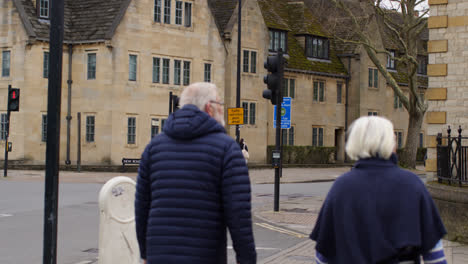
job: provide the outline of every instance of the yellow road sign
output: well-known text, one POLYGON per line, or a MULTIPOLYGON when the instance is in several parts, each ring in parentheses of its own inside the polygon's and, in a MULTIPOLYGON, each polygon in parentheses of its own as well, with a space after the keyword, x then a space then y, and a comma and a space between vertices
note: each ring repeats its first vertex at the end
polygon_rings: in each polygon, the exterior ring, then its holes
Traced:
POLYGON ((241 125, 243 124, 243 120, 244 110, 243 108, 228 108, 228 125, 241 125))

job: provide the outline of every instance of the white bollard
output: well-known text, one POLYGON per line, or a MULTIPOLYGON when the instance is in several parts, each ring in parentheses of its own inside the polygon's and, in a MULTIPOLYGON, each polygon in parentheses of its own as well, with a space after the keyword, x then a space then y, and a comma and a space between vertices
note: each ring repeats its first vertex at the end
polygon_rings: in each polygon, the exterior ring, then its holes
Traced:
POLYGON ((136 264, 140 263, 140 254, 136 236, 134 210, 134 206, 136 183, 130 178, 122 176, 118 176, 108 181, 102 188, 99 195, 100 218, 99 239, 99 264, 136 264))

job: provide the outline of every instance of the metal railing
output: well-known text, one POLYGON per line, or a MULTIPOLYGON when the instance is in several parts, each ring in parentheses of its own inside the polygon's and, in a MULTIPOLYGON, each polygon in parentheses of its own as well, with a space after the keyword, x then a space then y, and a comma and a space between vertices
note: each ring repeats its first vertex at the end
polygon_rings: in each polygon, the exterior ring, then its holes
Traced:
POLYGON ((468 142, 468 137, 462 137, 462 130, 460 125, 459 128, 457 137, 451 137, 451 129, 449 125, 447 132, 447 136, 443 138, 442 133, 438 133, 437 138, 437 176, 439 182, 446 182, 449 184, 458 184, 459 186, 468 185, 468 175, 467 171, 468 163, 467 164, 468 149, 467 145, 463 146, 463 143, 468 142))

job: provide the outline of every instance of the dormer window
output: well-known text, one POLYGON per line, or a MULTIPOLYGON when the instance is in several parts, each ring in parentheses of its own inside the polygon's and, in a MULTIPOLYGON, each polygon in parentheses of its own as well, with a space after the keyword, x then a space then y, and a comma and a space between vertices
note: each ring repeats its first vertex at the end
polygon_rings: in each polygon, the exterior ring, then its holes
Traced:
POLYGON ((270 29, 269 32, 270 37, 269 50, 270 51, 276 52, 280 50, 281 48, 284 53, 287 53, 287 36, 286 31, 277 30, 273 29, 270 29))
POLYGON ((38 0, 37 8, 39 17, 45 19, 49 19, 50 15, 50 0, 38 0))
POLYGON ((329 40, 326 38, 314 36, 307 36, 306 39, 306 56, 310 58, 325 59, 329 60, 329 40))
POLYGON ((387 55, 387 63, 386 67, 389 69, 395 69, 395 51, 393 50, 389 50, 389 55, 387 55))

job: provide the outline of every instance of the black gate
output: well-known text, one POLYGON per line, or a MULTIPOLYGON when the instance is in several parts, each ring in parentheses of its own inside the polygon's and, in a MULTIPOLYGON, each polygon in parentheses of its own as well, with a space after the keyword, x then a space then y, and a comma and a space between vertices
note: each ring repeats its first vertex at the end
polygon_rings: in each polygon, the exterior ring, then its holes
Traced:
POLYGON ((449 184, 458 184, 459 186, 468 185, 467 162, 468 146, 462 144, 468 141, 468 137, 462 137, 461 125, 458 130, 458 137, 451 137, 451 129, 449 125, 447 132, 447 136, 443 137, 441 132, 437 136, 437 176, 439 182, 446 182, 449 184))

